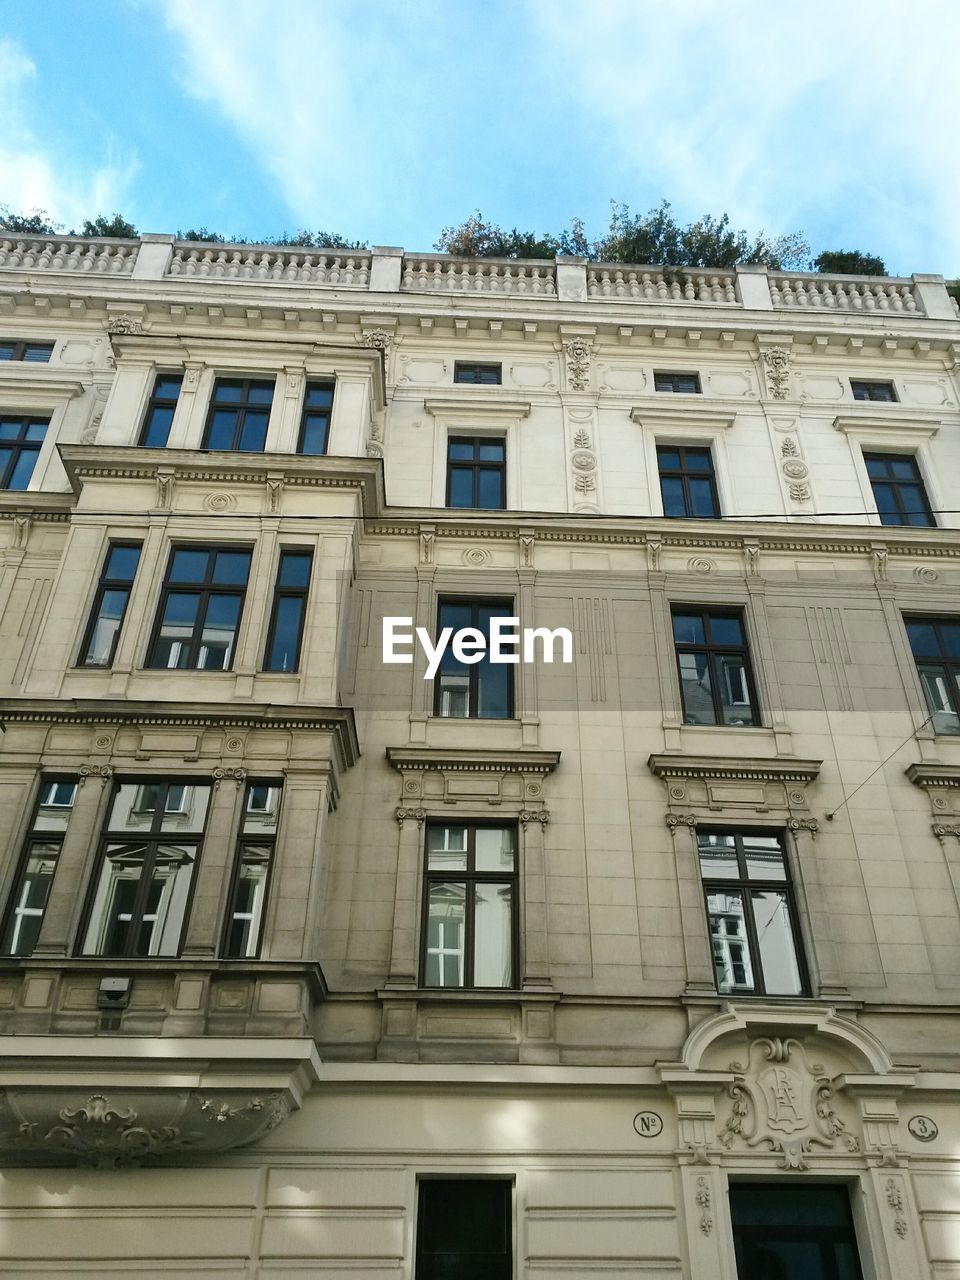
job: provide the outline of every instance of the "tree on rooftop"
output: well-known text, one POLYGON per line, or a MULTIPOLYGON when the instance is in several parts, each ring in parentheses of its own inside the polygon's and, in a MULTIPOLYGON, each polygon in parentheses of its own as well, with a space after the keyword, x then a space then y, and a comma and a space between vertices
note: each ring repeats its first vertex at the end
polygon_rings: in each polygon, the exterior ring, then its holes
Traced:
POLYGON ((46 210, 36 209, 29 214, 12 214, 6 205, 0 205, 0 230, 20 235, 29 235, 48 236, 61 234, 63 230, 62 224, 54 223, 46 210))
POLYGON ((810 264, 817 272, 826 273, 885 276, 887 272, 884 261, 879 257, 855 250, 850 251, 824 251, 810 264))
POLYGON ((123 218, 119 213, 115 213, 109 220, 105 215, 99 215, 93 220, 85 219, 79 232, 70 232, 86 237, 103 237, 133 239, 138 238, 139 232, 135 226, 123 218))

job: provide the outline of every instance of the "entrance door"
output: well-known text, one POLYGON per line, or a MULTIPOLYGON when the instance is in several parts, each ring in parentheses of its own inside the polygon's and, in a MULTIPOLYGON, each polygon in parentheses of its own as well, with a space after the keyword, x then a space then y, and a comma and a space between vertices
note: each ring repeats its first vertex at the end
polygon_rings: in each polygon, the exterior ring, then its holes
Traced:
POLYGON ((739 1280, 863 1280, 850 1210, 848 1191, 845 1187, 778 1184, 730 1183, 730 1203, 739 1280))

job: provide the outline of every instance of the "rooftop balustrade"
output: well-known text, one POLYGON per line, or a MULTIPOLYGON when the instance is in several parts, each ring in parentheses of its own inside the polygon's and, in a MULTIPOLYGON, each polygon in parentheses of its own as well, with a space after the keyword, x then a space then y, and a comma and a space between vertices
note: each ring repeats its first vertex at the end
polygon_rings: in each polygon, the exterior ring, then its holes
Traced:
POLYGON ((461 258, 442 253, 406 254, 399 248, 345 251, 279 246, 176 241, 172 236, 146 235, 138 239, 12 236, 0 236, 0 271, 26 274, 115 276, 188 285, 214 279, 236 285, 298 286, 372 293, 439 294, 556 299, 560 302, 634 304, 681 308, 698 307, 772 311, 819 311, 889 314, 954 321, 960 313, 957 301, 947 293, 942 276, 918 275, 904 278, 831 275, 802 272, 776 272, 752 265, 720 270, 599 262, 559 256, 555 259, 461 258))

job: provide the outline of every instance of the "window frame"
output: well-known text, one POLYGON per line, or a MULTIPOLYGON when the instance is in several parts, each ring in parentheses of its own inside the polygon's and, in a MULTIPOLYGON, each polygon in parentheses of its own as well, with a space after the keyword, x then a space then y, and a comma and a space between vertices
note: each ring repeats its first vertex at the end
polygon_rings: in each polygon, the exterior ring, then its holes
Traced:
POLYGON ((178 542, 170 544, 168 557, 147 650, 147 659, 143 669, 161 671, 201 671, 205 673, 224 674, 233 670, 253 564, 255 543, 212 543, 178 542), (192 592, 202 596, 190 640, 190 652, 194 660, 181 668, 157 664, 155 660, 167 600, 171 592, 192 592), (210 599, 212 595, 233 595, 239 592, 241 596, 229 663, 223 668, 200 668, 196 663, 210 599), (208 564, 203 584, 171 582, 170 575, 175 555, 180 551, 200 551, 212 555, 219 552, 250 552, 250 562, 247 578, 242 587, 232 584, 213 587, 211 561, 208 557, 208 564))
POLYGON ((218 953, 222 959, 243 961, 259 959, 261 955, 271 888, 276 860, 276 852, 279 835, 279 826, 284 804, 284 778, 259 777, 247 780, 243 793, 243 798, 227 898, 227 906, 223 922, 218 953), (263 885, 262 900, 255 947, 249 955, 232 955, 228 950, 229 937, 236 915, 236 902, 245 848, 252 845, 270 845, 266 874, 263 885), (279 792, 276 823, 272 834, 262 835, 244 831, 247 814, 251 812, 249 801, 255 787, 277 788, 279 792))
POLYGON ((290 675, 299 673, 306 627, 310 588, 314 569, 313 547, 281 546, 279 550, 261 670, 270 674, 290 675), (280 602, 283 598, 299 598, 302 602, 302 606, 295 654, 294 665, 287 670, 267 665, 276 636, 276 628, 280 602), (307 584, 303 587, 281 587, 280 582, 284 555, 306 555, 309 559, 310 565, 307 584))
POLYGON ((936 518, 932 509, 923 475, 916 453, 896 453, 880 450, 862 448, 862 457, 875 507, 882 526, 894 528, 934 528, 938 527, 936 518), (890 485, 898 515, 906 514, 900 491, 901 484, 912 484, 919 489, 923 505, 923 512, 927 518, 927 524, 913 524, 902 519, 898 522, 886 520, 878 502, 874 482, 875 478, 870 473, 870 463, 875 461, 908 463, 912 466, 915 476, 913 481, 900 481, 890 477, 877 478, 877 483, 890 485))
POLYGON ((905 611, 902 615, 907 644, 914 666, 914 671, 920 687, 924 706, 928 712, 927 723, 931 725, 936 735, 956 740, 960 734, 960 658, 952 658, 946 651, 939 629, 943 625, 960 625, 960 614, 952 616, 943 614, 925 615, 905 611), (947 692, 953 704, 952 713, 959 719, 956 733, 937 727, 935 716, 945 713, 941 709, 937 711, 931 709, 927 695, 926 687, 920 668, 921 663, 926 666, 939 665, 943 670, 947 692), (932 627, 936 636, 939 652, 937 656, 928 658, 915 654, 910 637, 909 626, 911 622, 932 627))
POLYGON ((872 379, 861 379, 849 378, 852 398, 859 403, 900 403, 894 380, 872 379), (871 392, 881 387, 890 391, 890 396, 874 396, 871 392), (858 389, 864 390, 866 394, 860 395, 856 394, 858 389))
POLYGON ((276 377, 266 377, 243 375, 217 374, 214 378, 204 424, 201 446, 202 450, 212 452, 240 452, 258 454, 264 453, 276 397, 276 377), (242 436, 248 411, 261 412, 267 408, 267 420, 264 430, 264 447, 254 450, 243 450, 238 443, 242 436), (237 414, 233 427, 233 441, 228 450, 211 446, 209 440, 215 413, 223 408, 237 414), (242 389, 241 398, 235 402, 217 403, 217 392, 221 384, 239 383, 242 389), (251 403, 249 398, 251 386, 271 386, 271 399, 269 405, 251 403))
MULTIPOLYGON (((480 673, 484 666, 483 662, 468 664, 468 714, 464 716, 444 716, 441 711, 443 671, 438 669, 433 681, 433 717, 451 721, 489 721, 495 723, 502 723, 516 718, 517 686, 516 670, 520 664, 505 664, 508 677, 508 715, 501 717, 482 716, 478 714, 480 673)), ((441 594, 437 598, 436 623, 434 643, 442 630, 442 609, 447 605, 471 608, 471 621, 466 625, 482 630, 477 621, 479 610, 503 605, 506 610, 500 617, 517 617, 515 598, 462 596, 441 594)))
MULTIPOLYGON (((19 854, 0 923, 0 949, 5 942, 13 920, 18 913, 17 901, 26 880, 29 863, 35 846, 54 843, 58 845, 45 899, 39 913, 40 922, 37 932, 38 940, 43 925, 51 891, 56 877, 64 841, 68 832, 80 782, 79 776, 66 773, 40 774, 36 793, 31 806, 28 826, 21 836, 19 854), (62 831, 44 832, 36 829, 44 788, 58 783, 73 786, 73 797, 70 805, 49 806, 67 812, 67 820, 62 831)), ((28 950, 0 950, 0 957, 8 959, 28 957, 34 953, 32 947, 28 950)))
MULTIPOLYGON (((775 1180, 757 1181, 756 1176, 745 1175, 730 1178, 728 1201, 736 1274, 741 1275, 741 1262, 746 1263, 752 1275, 753 1250, 756 1246, 773 1238, 786 1241, 816 1242, 820 1256, 818 1271, 830 1255, 825 1249, 828 1243, 836 1261, 836 1244, 842 1242, 851 1246, 856 1270, 849 1280, 864 1280, 864 1258, 850 1193, 852 1187, 844 1182, 824 1182, 819 1180, 797 1185, 794 1180, 775 1180), (747 1225, 738 1220, 735 1189, 756 1187, 775 1190, 775 1194, 789 1195, 795 1207, 798 1192, 802 1200, 804 1194, 818 1192, 842 1196, 845 1210, 843 1227, 807 1222, 787 1221, 779 1214, 766 1220, 769 1226, 747 1225)), ((835 1267, 830 1268, 833 1274, 839 1274, 835 1267)))
POLYGON ((12 354, 8 357, 0 356, 0 363, 7 363, 20 362, 32 364, 46 364, 50 362, 55 346, 55 341, 23 339, 0 339, 0 347, 12 346, 12 354), (27 360, 26 351, 31 348, 46 350, 46 358, 42 360, 27 360))
POLYGON ((696 855, 701 884, 709 949, 717 993, 727 999, 809 999, 812 994, 810 971, 807 964, 790 855, 785 831, 774 827, 733 827, 699 822, 695 828, 697 845, 696 855), (721 992, 716 977, 716 967, 713 961, 713 938, 710 922, 709 894, 725 891, 738 893, 744 906, 743 916, 750 962, 755 981, 753 991, 736 990, 721 992), (767 993, 762 958, 751 893, 757 891, 784 894, 801 991, 795 994, 767 993), (785 876, 782 880, 750 879, 742 842, 745 837, 776 838, 779 843, 785 876), (709 879, 704 876, 699 841, 700 835, 720 835, 734 838, 738 871, 737 877, 709 879))
POLYGON ((449 991, 513 992, 520 989, 520 860, 521 854, 519 822, 482 818, 439 816, 427 820, 424 826, 418 985, 424 992, 449 991), (474 983, 475 885, 484 883, 503 884, 507 882, 511 884, 511 939, 510 944, 511 982, 509 986, 478 986, 474 983), (430 883, 465 883, 465 901, 463 943, 463 982, 457 986, 430 985, 426 984, 428 945, 430 883), (514 865, 511 874, 500 871, 476 871, 476 832, 480 829, 512 830, 514 834, 514 865), (446 827, 464 827, 467 833, 466 868, 431 870, 429 866, 429 839, 431 830, 446 827))
POLYGON ((20 421, 20 435, 15 439, 0 439, 0 450, 11 449, 11 456, 5 467, 0 470, 0 491, 11 492, 27 492, 34 476, 41 451, 48 439, 51 425, 51 417, 13 411, 8 414, 3 412, 0 416, 4 421, 20 421), (21 456, 26 453, 33 453, 34 460, 26 483, 22 489, 11 489, 9 483, 15 472, 21 456), (26 434, 30 426, 44 426, 44 438, 38 441, 27 441, 26 434))
POLYGON ((702 395, 702 385, 699 371, 687 371, 653 370, 655 393, 667 393, 687 395, 692 394, 702 395), (690 379, 694 384, 693 389, 684 388, 676 384, 685 379, 690 379))
POLYGON ((507 510, 507 441, 505 435, 496 434, 464 435, 452 431, 447 434, 446 455, 445 505, 450 510, 481 511, 507 510), (458 506, 451 503, 451 492, 454 467, 472 470, 472 498, 476 500, 479 496, 480 470, 498 470, 500 479, 500 506, 458 506), (503 447, 503 458, 498 462, 479 459, 479 450, 484 444, 497 443, 503 447), (469 444, 473 446, 474 456, 472 460, 452 459, 451 448, 457 444, 469 444))
POLYGON ((337 380, 333 377, 310 377, 305 380, 302 405, 298 428, 296 451, 298 455, 306 457, 328 456, 337 380), (307 398, 311 387, 320 387, 329 388, 331 395, 330 407, 325 410, 326 421, 323 450, 319 453, 305 452, 304 445, 308 417, 320 416, 316 409, 307 405, 307 398))
POLYGON ((138 447, 159 448, 168 448, 169 435, 183 388, 184 375, 182 371, 167 371, 156 370, 153 386, 144 411, 137 441, 138 447), (146 438, 150 429, 152 413, 157 409, 172 409, 170 427, 163 445, 149 444, 146 438), (158 395, 157 389, 161 382, 166 380, 176 380, 178 384, 177 394, 174 398, 158 395))
POLYGON ((114 778, 100 830, 73 952, 76 958, 121 960, 125 963, 178 959, 182 954, 199 877, 202 852, 213 805, 214 780, 208 776, 172 775, 168 776, 125 774, 114 778), (129 940, 142 927, 153 872, 157 861, 157 846, 162 844, 191 845, 195 851, 193 868, 183 910, 176 950, 173 954, 136 955, 129 951, 129 940), (126 928, 127 948, 117 956, 85 949, 85 938, 91 926, 109 846, 122 844, 147 846, 126 928), (155 805, 150 830, 146 833, 110 831, 107 827, 120 789, 123 785, 164 787, 164 803, 155 805), (207 787, 208 793, 202 829, 198 832, 162 831, 163 818, 181 813, 184 809, 168 809, 166 800, 172 787, 207 787))
POLYGON ((752 666, 750 640, 744 607, 721 607, 673 601, 670 605, 670 632, 674 649, 684 727, 710 727, 735 730, 762 726, 762 710, 752 666), (680 659, 681 652, 706 652, 710 671, 710 691, 713 702, 715 722, 706 726, 687 720, 684 683, 680 659), (729 723, 723 719, 720 688, 714 656, 725 654, 742 655, 752 718, 747 725, 729 723), (735 619, 740 623, 744 639, 742 646, 714 645, 710 638, 709 619, 735 619), (700 645, 677 641, 673 625, 674 617, 684 614, 698 614, 704 624, 705 645, 700 645))
POLYGON ((656 441, 656 451, 662 510, 665 519, 722 519, 713 447, 709 444, 671 444, 661 441, 656 441), (710 487, 713 511, 711 516, 696 515, 691 511, 692 503, 688 480, 692 477, 698 479, 708 478, 710 487), (670 479, 680 479, 685 510, 682 516, 668 515, 663 495, 663 481, 665 476, 670 479), (687 454, 692 452, 700 454, 705 453, 710 461, 709 471, 693 471, 685 466, 687 454), (661 451, 677 452, 680 458, 680 469, 665 471, 661 464, 661 451))
POLYGON ((109 541, 102 562, 96 590, 81 641, 76 666, 85 670, 108 670, 112 668, 120 640, 135 582, 143 547, 143 541, 120 539, 109 541), (88 659, 89 650, 106 591, 126 590, 127 596, 112 643, 107 661, 103 664, 91 663, 88 659), (133 577, 128 580, 106 578, 106 573, 112 554, 115 549, 137 550, 138 558, 133 577))
POLYGON ((502 385, 502 362, 461 361, 457 359, 454 363, 453 381, 454 385, 485 386, 502 385), (483 379, 482 374, 487 372, 495 372, 496 376, 494 379, 483 379), (461 374, 468 374, 472 372, 482 376, 472 377, 462 377, 461 374))

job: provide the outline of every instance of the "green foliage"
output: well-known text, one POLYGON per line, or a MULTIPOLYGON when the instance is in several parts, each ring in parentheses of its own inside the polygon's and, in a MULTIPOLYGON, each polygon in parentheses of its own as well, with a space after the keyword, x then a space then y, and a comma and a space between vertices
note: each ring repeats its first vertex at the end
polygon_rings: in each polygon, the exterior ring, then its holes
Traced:
POLYGON ((0 205, 0 230, 20 235, 52 236, 63 233, 63 225, 52 222, 50 216, 45 210, 35 209, 29 215, 11 213, 7 205, 0 205))
POLYGON ((811 267, 817 271, 823 273, 885 276, 887 272, 885 264, 881 258, 855 250, 850 251, 824 251, 811 263, 811 267))
POLYGON ((443 228, 434 247, 437 251, 464 257, 551 258, 563 251, 558 240, 551 236, 537 237, 533 232, 520 232, 515 228, 507 233, 494 223, 485 221, 479 209, 459 226, 443 228))
POLYGON ((107 219, 105 215, 99 215, 92 221, 88 219, 84 220, 81 232, 70 232, 85 237, 104 237, 130 239, 135 239, 139 237, 139 231, 133 224, 125 220, 119 213, 115 213, 112 218, 107 219))
POLYGON ((627 204, 613 201, 608 235, 592 246, 592 257, 602 261, 698 268, 732 268, 738 264, 763 264, 775 270, 801 266, 809 255, 809 248, 800 233, 791 233, 770 239, 761 231, 751 238, 746 231, 732 229, 727 213, 718 218, 708 214, 685 226, 677 223, 666 200, 644 215, 631 215, 627 204))
POLYGON ((212 243, 219 243, 223 244, 237 241, 228 239, 222 235, 203 226, 195 229, 178 230, 175 237, 181 241, 212 243))
POLYGON ((298 229, 294 234, 284 232, 279 237, 263 239, 260 243, 278 247, 295 247, 329 249, 343 252, 368 250, 369 246, 366 241, 351 241, 338 234, 320 230, 313 232, 306 229, 298 229))

